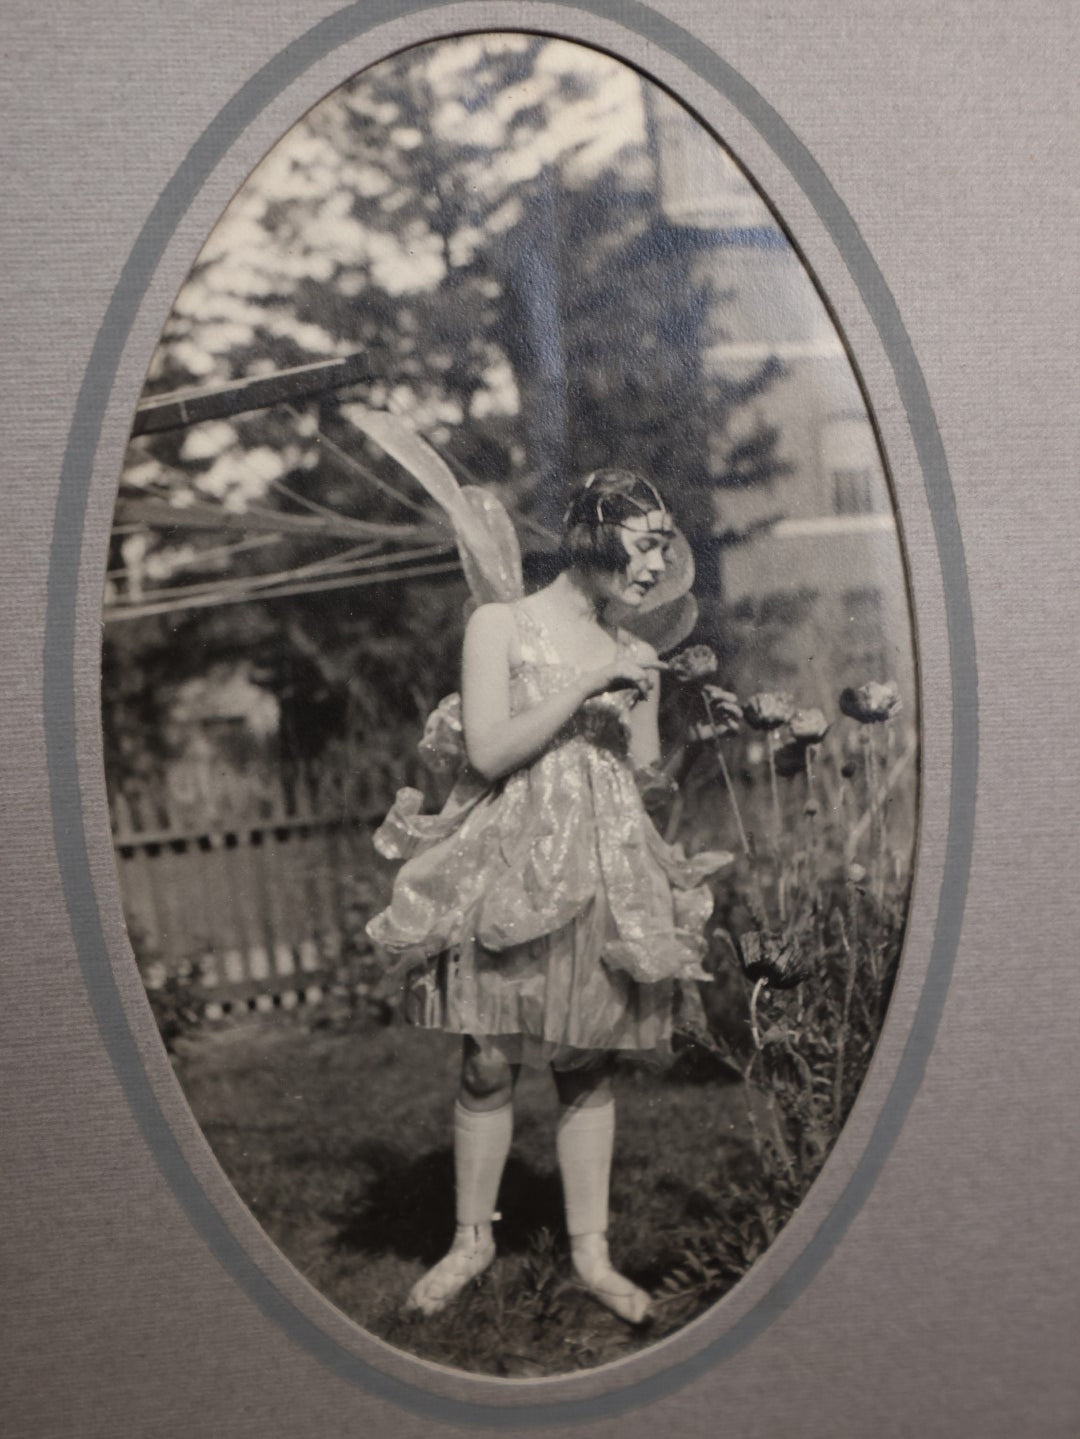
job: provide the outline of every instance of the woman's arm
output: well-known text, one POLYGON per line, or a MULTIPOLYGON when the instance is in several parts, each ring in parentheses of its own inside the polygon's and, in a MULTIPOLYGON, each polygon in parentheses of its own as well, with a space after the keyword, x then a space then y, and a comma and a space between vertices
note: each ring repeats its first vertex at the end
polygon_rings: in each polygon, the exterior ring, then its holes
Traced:
POLYGON ((462 672, 462 718, 467 756, 472 767, 490 782, 499 779, 533 760, 589 697, 615 687, 635 686, 644 696, 649 686, 648 668, 624 651, 610 664, 585 672, 568 682, 567 686, 519 715, 510 714, 510 648, 515 634, 512 613, 507 605, 493 604, 479 607, 469 619, 465 635, 462 672))

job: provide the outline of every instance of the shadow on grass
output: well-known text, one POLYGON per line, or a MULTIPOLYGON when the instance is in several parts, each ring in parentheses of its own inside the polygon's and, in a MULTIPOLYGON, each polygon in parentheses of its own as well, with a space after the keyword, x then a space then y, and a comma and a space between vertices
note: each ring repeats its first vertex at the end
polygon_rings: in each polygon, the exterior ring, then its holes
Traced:
POLYGON ((664 1083, 670 1088, 698 1086, 721 1086, 728 1087, 742 1084, 743 1078, 735 1054, 725 1054, 696 1043, 691 1043, 680 1049, 664 1074, 664 1083))
MULTIPOLYGON (((454 1177, 452 1152, 448 1146, 413 1158, 390 1145, 374 1142, 357 1147, 354 1158, 373 1175, 367 1187, 346 1210, 325 1216, 339 1228, 334 1243, 339 1250, 375 1255, 389 1253, 403 1259, 431 1265, 445 1253, 452 1239, 454 1227, 454 1177)), ((538 1171, 517 1156, 508 1158, 500 1191, 499 1249, 505 1253, 526 1253, 540 1230, 559 1232, 563 1223, 562 1187, 556 1173, 538 1171)))

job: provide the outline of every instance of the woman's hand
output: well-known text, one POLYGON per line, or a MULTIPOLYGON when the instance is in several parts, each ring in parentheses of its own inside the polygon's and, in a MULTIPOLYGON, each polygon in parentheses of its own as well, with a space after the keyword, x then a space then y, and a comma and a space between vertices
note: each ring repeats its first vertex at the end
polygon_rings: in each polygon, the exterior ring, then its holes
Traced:
POLYGON ((510 714, 510 656, 516 630, 509 605, 491 604, 478 607, 466 626, 462 674, 462 720, 467 756, 472 767, 489 782, 499 779, 533 760, 591 696, 617 690, 632 690, 634 701, 631 712, 631 749, 636 763, 650 763, 658 753, 656 714, 658 699, 657 672, 665 667, 645 645, 621 645, 610 663, 574 676, 566 686, 519 714, 510 714))
MULTIPOLYGON (((467 755, 472 768, 488 781, 496 781, 533 760, 593 693, 600 693, 617 681, 624 667, 610 665, 592 673, 587 684, 580 676, 525 711, 511 715, 510 692, 510 663, 516 630, 510 606, 501 604, 479 606, 466 626, 462 672, 462 722, 467 755)), ((634 679, 624 678, 624 683, 634 684, 634 679)))
POLYGON ((646 699, 656 689, 659 672, 668 667, 656 658, 637 658, 630 646, 620 645, 614 659, 606 665, 584 672, 583 679, 584 697, 588 698, 605 692, 628 689, 636 690, 636 699, 646 699))

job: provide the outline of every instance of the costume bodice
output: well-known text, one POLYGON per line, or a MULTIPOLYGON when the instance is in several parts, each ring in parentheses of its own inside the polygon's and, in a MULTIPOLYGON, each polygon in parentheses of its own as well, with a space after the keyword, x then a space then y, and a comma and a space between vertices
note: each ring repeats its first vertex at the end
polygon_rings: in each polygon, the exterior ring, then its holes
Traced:
MULTIPOLYGON (((419 790, 402 790, 374 840, 384 857, 404 860, 391 906, 368 925, 372 939, 401 955, 418 959, 449 951, 464 941, 493 953, 508 952, 559 932, 600 902, 607 917, 601 939, 603 965, 649 985, 670 978, 703 978, 704 926, 713 902, 703 879, 733 857, 705 852, 691 859, 660 836, 643 807, 630 762, 629 717, 637 693, 629 687, 596 695, 585 702, 532 761, 491 783, 464 764, 443 809, 436 815, 422 815, 419 790)), ((563 663, 542 624, 518 602, 513 607, 520 652, 510 674, 511 709, 518 714, 568 685, 585 667, 563 663)), ((444 701, 430 719, 421 748, 425 756, 464 761, 459 697, 444 701)), ((643 658, 636 643, 630 653, 643 658)))
MULTIPOLYGON (((515 603, 512 608, 518 639, 520 660, 511 667, 511 713, 518 714, 567 685, 575 675, 583 673, 585 667, 561 660, 545 627, 521 603, 515 603)), ((548 752, 577 737, 625 759, 629 755, 629 715, 635 701, 634 690, 624 689, 592 696, 554 736, 548 752)))

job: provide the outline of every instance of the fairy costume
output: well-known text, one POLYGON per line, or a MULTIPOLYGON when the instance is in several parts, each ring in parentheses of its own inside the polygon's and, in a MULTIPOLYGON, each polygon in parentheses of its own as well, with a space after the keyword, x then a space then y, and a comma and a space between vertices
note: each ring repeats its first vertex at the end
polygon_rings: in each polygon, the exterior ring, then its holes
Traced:
MULTIPOLYGON (((703 978, 704 928, 714 901, 703 880, 727 858, 710 853, 689 859, 657 833, 640 796, 629 756, 625 692, 589 701, 532 763, 489 785, 466 765, 440 815, 418 814, 419 792, 404 790, 374 840, 384 857, 403 860, 390 906, 369 923, 369 934, 405 969, 427 965, 418 988, 424 999, 417 1023, 489 1039, 509 1062, 566 1067, 599 1051, 664 1049, 670 1041, 677 982, 703 978)), ((511 711, 518 714, 566 683, 568 667, 557 660, 546 633, 522 605, 513 606, 522 659, 511 674, 511 711)), ((464 760, 456 707, 445 706, 428 726, 427 751, 464 760)))
MULTIPOLYGON (((702 966, 705 926, 714 903, 705 878, 731 859, 714 851, 690 858, 660 837, 641 799, 629 750, 629 693, 615 691, 589 699, 532 762, 488 783, 466 763, 458 697, 444 700, 428 722, 420 751, 431 763, 456 770, 456 782, 440 814, 422 815, 419 791, 403 789, 374 839, 380 854, 401 862, 390 905, 368 923, 368 934, 391 956, 392 976, 408 982, 416 1001, 411 1017, 420 1024, 482 1039, 509 1062, 571 1068, 605 1052, 666 1050, 681 1006, 699 1004, 692 980, 709 978, 702 966)), ((506 560, 508 522, 487 491, 451 491, 440 474, 437 497, 451 515, 474 595, 511 603, 520 656, 510 675, 511 715, 518 715, 567 685, 576 668, 561 661, 546 631, 522 601, 517 550, 506 560)), ((384 429, 374 437, 414 471, 432 462, 413 442, 384 429)), ((685 590, 658 596, 669 607, 682 601, 676 626, 686 632, 685 590)), ((641 644, 628 634, 621 637, 633 653, 641 644)))

